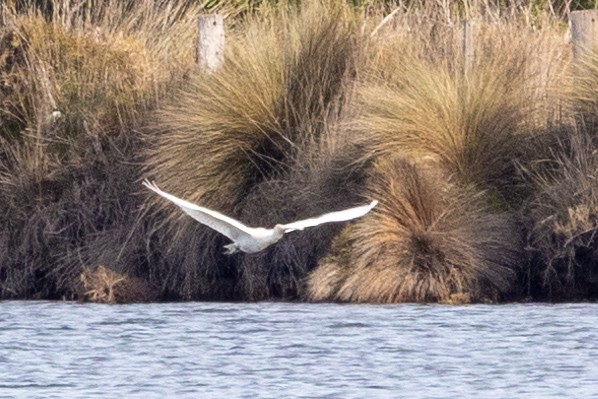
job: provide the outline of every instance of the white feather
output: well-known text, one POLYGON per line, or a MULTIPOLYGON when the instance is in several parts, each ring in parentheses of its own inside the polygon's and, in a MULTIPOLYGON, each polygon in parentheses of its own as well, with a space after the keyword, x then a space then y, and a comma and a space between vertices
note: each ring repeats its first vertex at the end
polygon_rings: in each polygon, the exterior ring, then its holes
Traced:
POLYGON ((286 232, 296 230, 303 230, 304 228, 311 227, 326 223, 346 221, 364 216, 366 214, 379 203, 376 199, 369 204, 334 212, 329 213, 316 217, 282 225, 286 232))

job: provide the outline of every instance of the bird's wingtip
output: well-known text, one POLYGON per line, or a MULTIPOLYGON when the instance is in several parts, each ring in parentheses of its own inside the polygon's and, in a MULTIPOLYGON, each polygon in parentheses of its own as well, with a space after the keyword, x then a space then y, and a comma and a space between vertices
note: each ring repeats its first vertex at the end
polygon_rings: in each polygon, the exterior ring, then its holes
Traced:
POLYGON ((151 181, 147 178, 143 180, 142 184, 146 187, 150 189, 156 191, 154 190, 158 189, 157 184, 156 186, 155 182, 151 181))

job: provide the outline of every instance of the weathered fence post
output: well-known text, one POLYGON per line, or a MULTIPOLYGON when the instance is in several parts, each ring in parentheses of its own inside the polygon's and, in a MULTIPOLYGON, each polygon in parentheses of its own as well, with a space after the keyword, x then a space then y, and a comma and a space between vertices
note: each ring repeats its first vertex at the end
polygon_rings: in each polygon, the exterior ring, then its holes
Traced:
POLYGON ((598 50, 598 10, 584 10, 580 11, 574 11, 570 13, 571 33, 571 38, 573 46, 573 55, 575 60, 579 60, 589 53, 598 50))
MULTIPOLYGON (((573 51, 574 69, 574 73, 577 78, 574 81, 574 86, 583 85, 583 76, 587 67, 586 58, 598 53, 598 10, 571 11, 570 18, 571 39, 573 51)), ((575 113, 575 119, 579 126, 590 126, 594 127, 598 126, 598 116, 596 112, 596 104, 591 101, 587 101, 579 99, 575 113)), ((575 88, 576 93, 579 88, 579 86, 575 88)))
POLYGON ((225 38, 223 16, 218 14, 212 14, 208 15, 200 15, 198 23, 197 58, 197 62, 202 69, 208 72, 213 72, 220 68, 223 63, 223 57, 225 38))
POLYGON ((474 65, 475 59, 475 26, 473 20, 467 19, 462 21, 463 33, 462 43, 463 65, 463 72, 465 78, 469 77, 474 65))

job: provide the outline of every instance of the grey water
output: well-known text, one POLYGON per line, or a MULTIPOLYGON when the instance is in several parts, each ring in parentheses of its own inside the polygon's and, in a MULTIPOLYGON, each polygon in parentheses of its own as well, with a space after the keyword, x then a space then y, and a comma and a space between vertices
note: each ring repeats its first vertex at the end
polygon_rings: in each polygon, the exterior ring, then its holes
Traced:
POLYGON ((283 303, 186 303, 123 305, 117 306, 60 302, 0 302, 0 398, 468 398, 598 398, 598 304, 541 305, 537 304, 450 306, 432 305, 405 305, 385 306, 283 303))

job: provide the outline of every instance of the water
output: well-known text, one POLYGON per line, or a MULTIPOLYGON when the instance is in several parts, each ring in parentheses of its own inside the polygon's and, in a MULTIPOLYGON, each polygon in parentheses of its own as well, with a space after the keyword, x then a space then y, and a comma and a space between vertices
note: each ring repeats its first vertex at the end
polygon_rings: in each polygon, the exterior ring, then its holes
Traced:
POLYGON ((115 397, 138 398, 452 398, 598 398, 598 304, 471 306, 429 306, 407 305, 387 306, 271 303, 238 304, 224 303, 187 303, 114 306, 52 302, 0 302, 0 398, 102 398, 115 397))

